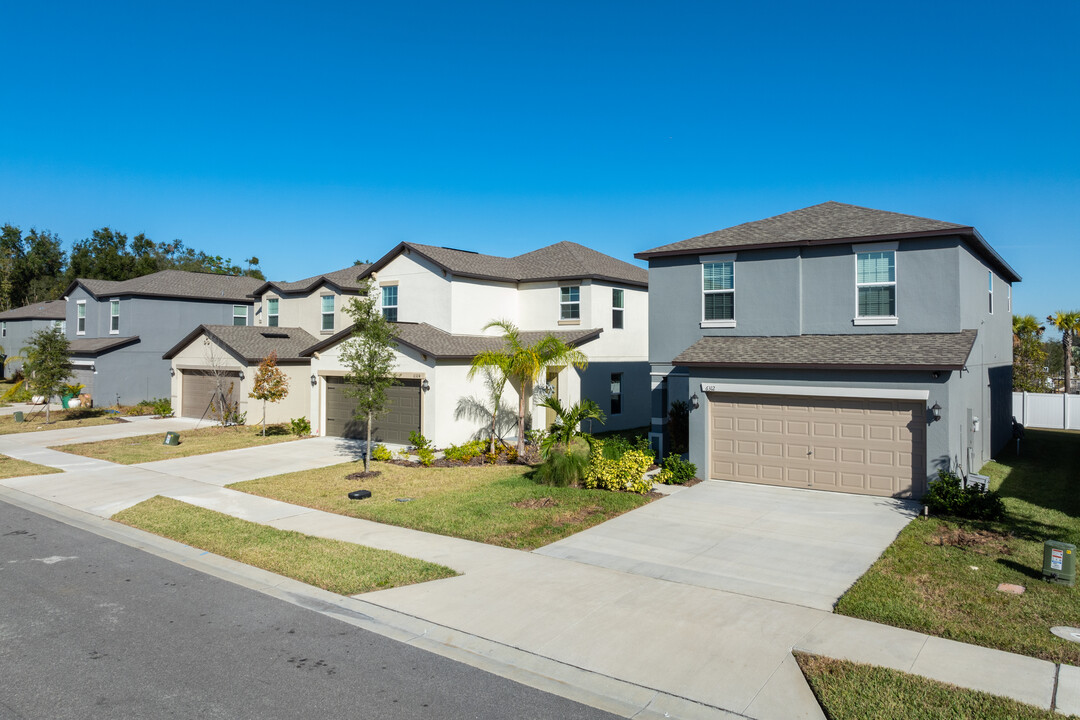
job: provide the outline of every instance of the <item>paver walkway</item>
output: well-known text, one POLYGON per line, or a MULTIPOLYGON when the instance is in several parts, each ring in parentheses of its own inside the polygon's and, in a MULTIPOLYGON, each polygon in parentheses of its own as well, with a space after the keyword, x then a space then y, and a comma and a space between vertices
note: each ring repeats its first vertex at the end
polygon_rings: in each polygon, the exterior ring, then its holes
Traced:
MULTIPOLYGON (((447 565, 463 572, 463 576, 341 599, 340 604, 365 617, 397 618, 402 627, 419 625, 430 642, 461 648, 487 659, 512 651, 541 663, 556 684, 584 671, 596 678, 618 678, 627 705, 641 710, 635 717, 686 717, 823 718, 822 714, 791 655, 792 649, 883 665, 1047 707, 1080 709, 1080 671, 1048 662, 935 638, 784 602, 762 599, 531 553, 517 551, 334 515, 224 489, 221 474, 201 482, 195 469, 206 457, 124 467, 107 463, 62 474, 0 480, 0 499, 24 493, 103 517, 158 493, 278 527, 387 549, 447 565)), ((313 439, 215 455, 218 467, 246 457, 229 482, 245 478, 265 461, 279 469, 288 457, 301 464, 339 462, 349 445, 313 439)), ((7 454, 10 436, 1 436, 0 452, 7 454)), ((514 678, 513 666, 503 670, 514 678)))

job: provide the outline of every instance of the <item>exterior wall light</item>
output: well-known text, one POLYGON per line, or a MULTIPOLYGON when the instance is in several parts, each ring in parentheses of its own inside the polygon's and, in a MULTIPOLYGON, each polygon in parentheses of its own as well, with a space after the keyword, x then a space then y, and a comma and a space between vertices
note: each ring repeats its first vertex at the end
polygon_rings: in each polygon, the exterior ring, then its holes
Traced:
POLYGON ((245 378, 245 375, 243 371, 240 371, 239 374, 239 378, 242 382, 245 378))
POLYGON ((935 421, 941 420, 941 412, 942 408, 936 401, 935 404, 930 408, 932 413, 933 419, 935 421))
POLYGON ((700 401, 698 396, 696 393, 691 396, 690 400, 690 404, 692 409, 699 409, 700 405, 700 401))
POLYGON ((429 381, 425 378, 424 380, 423 378, 421 385, 421 389, 425 392, 429 391, 430 389, 430 385, 429 381))
POLYGON ((310 382, 313 387, 317 385, 318 381, 317 375, 313 374, 310 377, 310 382))
POLYGON ((176 368, 170 367, 169 371, 170 377, 175 377, 176 374, 175 369, 176 368))

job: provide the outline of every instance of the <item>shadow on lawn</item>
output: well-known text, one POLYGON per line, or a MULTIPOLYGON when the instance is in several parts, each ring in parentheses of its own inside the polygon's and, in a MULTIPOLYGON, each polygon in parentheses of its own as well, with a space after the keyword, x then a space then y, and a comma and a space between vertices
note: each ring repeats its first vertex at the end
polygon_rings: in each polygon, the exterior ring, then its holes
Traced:
MULTIPOLYGON (((1010 469, 997 490, 1003 498, 1014 498, 1038 507, 1063 513, 1073 518, 1080 518, 1080 433, 1067 431, 1027 430, 1025 439, 1021 441, 1020 455, 1016 454, 1015 444, 1011 442, 996 458, 997 463, 1010 469)), ((1018 534, 1025 531, 1021 529, 1026 524, 1037 526, 1043 524, 1036 522, 1028 523, 1021 518, 1016 520, 1018 534)), ((1045 538, 1048 526, 1036 531, 1045 538)))

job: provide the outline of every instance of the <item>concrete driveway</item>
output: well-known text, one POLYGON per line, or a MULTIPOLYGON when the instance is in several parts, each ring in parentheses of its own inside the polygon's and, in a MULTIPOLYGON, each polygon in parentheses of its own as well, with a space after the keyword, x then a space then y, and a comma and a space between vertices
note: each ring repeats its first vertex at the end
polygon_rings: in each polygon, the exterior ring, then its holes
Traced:
POLYGON ((839 597, 868 569, 904 526, 918 514, 921 506, 916 502, 798 489, 773 487, 723 481, 706 481, 568 538, 539 549, 536 553, 684 584, 710 588, 830 611, 839 597))

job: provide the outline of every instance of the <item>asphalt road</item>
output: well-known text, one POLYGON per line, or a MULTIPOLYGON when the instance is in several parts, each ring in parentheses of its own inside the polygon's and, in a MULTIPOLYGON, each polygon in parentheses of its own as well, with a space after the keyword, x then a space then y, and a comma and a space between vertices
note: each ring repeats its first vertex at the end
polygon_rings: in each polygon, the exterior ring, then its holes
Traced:
POLYGON ((610 718, 614 716, 432 654, 18 508, 0 502, 0 718, 140 718, 494 718, 610 718))

